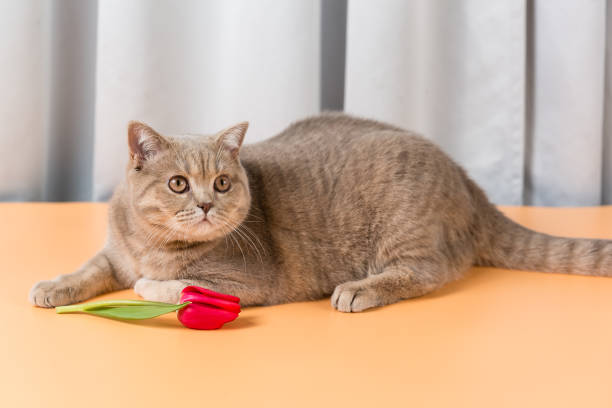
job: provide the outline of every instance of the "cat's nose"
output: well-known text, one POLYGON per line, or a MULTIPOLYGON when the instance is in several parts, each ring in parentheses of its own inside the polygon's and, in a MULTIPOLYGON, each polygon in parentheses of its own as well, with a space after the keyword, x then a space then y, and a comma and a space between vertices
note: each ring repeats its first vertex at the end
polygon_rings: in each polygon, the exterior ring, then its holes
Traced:
POLYGON ((212 203, 209 202, 205 203, 201 203, 197 206, 203 210, 205 214, 207 214, 212 206, 212 203))

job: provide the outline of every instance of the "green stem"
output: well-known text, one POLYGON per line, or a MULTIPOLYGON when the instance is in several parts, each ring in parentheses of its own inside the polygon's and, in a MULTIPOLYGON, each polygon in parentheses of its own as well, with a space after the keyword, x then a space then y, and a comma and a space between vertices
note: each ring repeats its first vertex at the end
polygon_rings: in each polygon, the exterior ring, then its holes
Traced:
MULTIPOLYGON (((67 313, 84 312, 91 310, 94 310, 111 307, 128 306, 153 306, 172 305, 168 303, 139 300, 109 300, 107 301, 102 301, 56 307, 56 313, 61 314, 67 313)), ((186 302, 181 305, 181 309, 192 302, 186 302)))
POLYGON ((84 310, 84 305, 77 304, 77 305, 60 306, 55 308, 57 314, 69 313, 80 312, 84 310))

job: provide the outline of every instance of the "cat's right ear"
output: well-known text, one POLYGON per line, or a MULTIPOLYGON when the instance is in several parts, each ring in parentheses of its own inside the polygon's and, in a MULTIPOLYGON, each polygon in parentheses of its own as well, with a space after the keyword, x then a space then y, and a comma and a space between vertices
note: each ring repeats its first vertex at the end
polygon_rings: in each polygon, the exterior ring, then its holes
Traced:
POLYGON ((239 150, 242 145, 246 132, 249 126, 249 122, 242 122, 221 131, 217 137, 217 143, 223 148, 227 149, 234 158, 238 157, 239 150))
POLYGON ((143 123, 135 121, 131 121, 128 126, 128 143, 130 151, 130 158, 135 169, 139 170, 145 161, 153 157, 159 152, 168 147, 168 143, 164 139, 164 138, 147 125, 143 123))

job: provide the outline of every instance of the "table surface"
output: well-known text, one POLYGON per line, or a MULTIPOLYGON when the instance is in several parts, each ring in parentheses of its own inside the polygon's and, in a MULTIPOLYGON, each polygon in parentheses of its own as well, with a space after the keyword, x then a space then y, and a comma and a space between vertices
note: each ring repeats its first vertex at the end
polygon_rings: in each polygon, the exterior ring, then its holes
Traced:
MULTIPOLYGON (((36 281, 74 270, 103 245, 106 228, 106 205, 86 203, 54 204, 0 203, 0 263, 0 309, 3 317, 0 341, 0 405, 5 407, 158 406, 239 406, 359 406, 474 407, 612 407, 612 279, 481 268, 476 268, 465 278, 431 295, 359 314, 344 314, 332 310, 329 300, 245 309, 237 320, 214 332, 183 329, 173 314, 146 321, 127 323, 85 315, 58 315, 52 310, 33 307, 27 301, 28 290, 36 281)), ((549 233, 573 236, 612 238, 612 207, 565 209, 514 207, 502 211, 527 226, 549 233)), ((129 289, 99 298, 138 298, 129 289)))

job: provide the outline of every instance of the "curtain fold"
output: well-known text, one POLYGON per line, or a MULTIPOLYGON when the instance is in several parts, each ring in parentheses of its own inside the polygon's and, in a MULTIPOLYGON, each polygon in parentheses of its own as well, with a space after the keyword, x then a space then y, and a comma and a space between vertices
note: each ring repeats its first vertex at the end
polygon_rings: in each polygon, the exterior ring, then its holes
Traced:
POLYGON ((530 136, 527 140, 529 146, 526 159, 526 203, 538 205, 587 205, 600 203, 602 199, 603 151, 604 136, 603 123, 606 41, 606 2, 602 0, 585 1, 581 0, 533 1, 533 24, 532 33, 533 55, 529 65, 533 75, 533 87, 530 136))
POLYGON ((275 0, 243 1, 205 1, 193 0, 180 2, 140 0, 134 1, 106 0, 99 2, 98 44, 94 176, 94 199, 107 199, 123 174, 127 151, 125 132, 127 121, 136 119, 144 121, 162 132, 201 133, 217 131, 240 121, 249 120, 251 124, 247 141, 252 142, 272 135, 297 118, 319 112, 319 33, 320 3, 311 1, 288 2, 275 0))
POLYGON ((464 165, 470 174, 490 195, 495 202, 519 205, 522 201, 525 119, 525 2, 516 0, 490 1, 484 0, 450 1, 417 0, 413 1, 391 0, 378 1, 376 8, 367 0, 349 2, 347 64, 345 109, 349 112, 379 118, 418 132, 435 141, 455 159, 464 165))
POLYGON ((93 153, 94 109, 96 90, 95 84, 97 29, 97 2, 93 0, 65 1, 55 3, 46 3, 47 30, 45 30, 46 50, 45 68, 46 72, 44 101, 46 112, 44 118, 45 158, 42 197, 48 201, 75 200, 86 201, 92 198, 93 153))
POLYGON ((126 129, 128 120, 141 120, 166 133, 212 132, 242 120, 251 121, 247 142, 254 142, 274 135, 292 121, 330 108, 387 121, 424 134, 460 163, 497 204, 590 205, 612 204, 612 119, 610 74, 611 12, 606 0, 382 0, 375 2, 364 0, 232 0, 185 0, 82 1, 0 0, 0 90, 0 172, 0 200, 106 200, 123 175, 127 156, 126 129))
POLYGON ((44 119, 45 114, 44 93, 45 72, 44 67, 45 54, 44 50, 45 18, 45 8, 42 2, 33 0, 0 1, 0 26, 4 34, 0 36, 0 88, 2 96, 0 100, 0 181, 0 200, 41 200, 44 181, 44 119))

